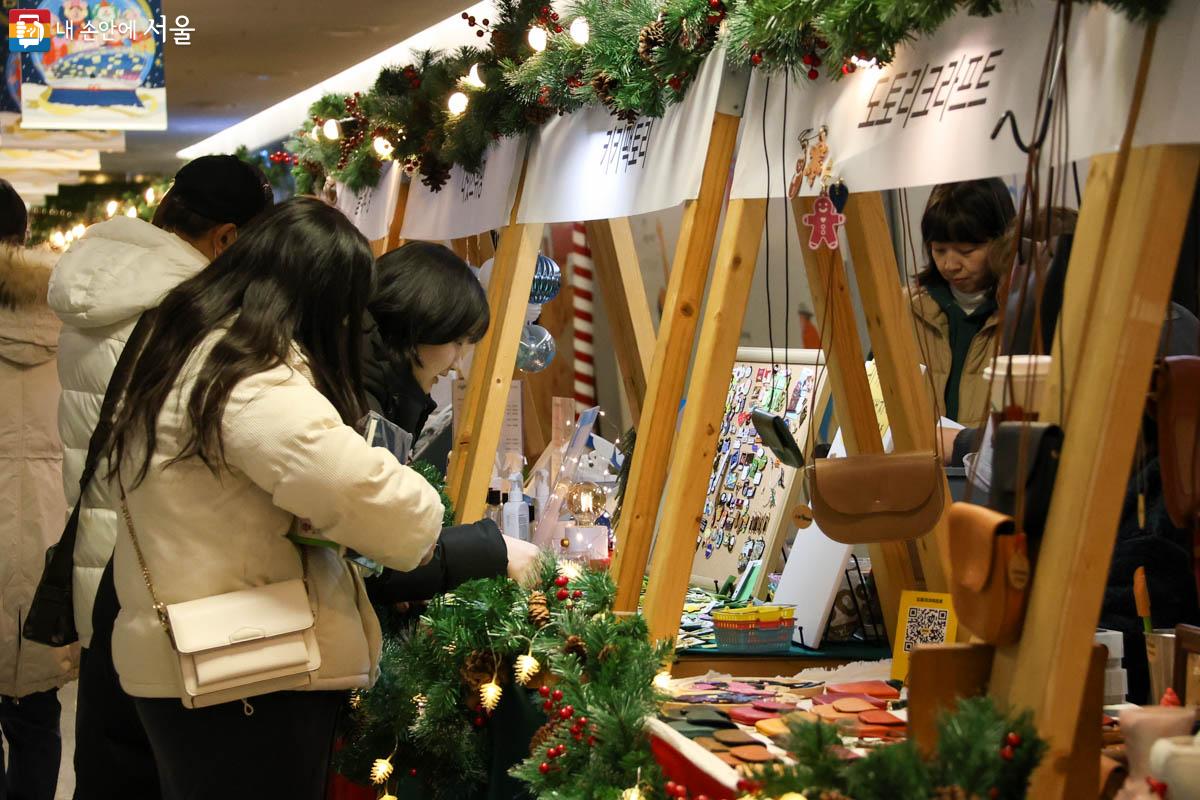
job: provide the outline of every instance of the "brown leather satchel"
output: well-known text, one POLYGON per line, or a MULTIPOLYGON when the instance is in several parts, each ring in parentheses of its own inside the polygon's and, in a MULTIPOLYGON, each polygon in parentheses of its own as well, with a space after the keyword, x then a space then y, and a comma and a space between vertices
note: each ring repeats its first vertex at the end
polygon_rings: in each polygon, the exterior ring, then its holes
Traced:
POLYGON ((1173 356, 1162 359, 1156 368, 1155 379, 1159 452, 1165 507, 1172 521, 1177 527, 1188 529, 1193 527, 1200 512, 1200 356, 1173 356))
POLYGON ((949 511, 950 558, 952 567, 951 593, 960 624, 987 643, 997 645, 1011 644, 1018 639, 1025 610, 1030 573, 1025 534, 1016 532, 1013 518, 982 506, 955 501, 949 511))
POLYGON ((823 533, 831 539, 846 544, 856 544, 913 539, 924 535, 933 529, 942 514, 945 494, 941 461, 932 451, 884 455, 861 455, 842 458, 818 459, 807 472, 813 517, 823 533))

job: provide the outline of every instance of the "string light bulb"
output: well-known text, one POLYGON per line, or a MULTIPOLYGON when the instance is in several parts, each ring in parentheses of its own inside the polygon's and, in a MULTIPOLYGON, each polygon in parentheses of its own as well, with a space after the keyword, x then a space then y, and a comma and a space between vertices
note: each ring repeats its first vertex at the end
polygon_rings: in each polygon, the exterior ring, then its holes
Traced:
POLYGON ((479 74, 479 66, 477 63, 472 65, 466 76, 462 79, 462 83, 473 88, 484 88, 485 84, 479 74))
POLYGON ((339 139, 341 135, 341 126, 338 120, 334 119, 330 119, 325 121, 322 127, 322 131, 325 137, 331 141, 335 141, 339 139))
POLYGON ((107 217, 111 218, 116 214, 119 209, 119 203, 115 200, 110 200, 106 205, 106 213, 107 217))
POLYGON ((485 710, 490 711, 494 711, 498 704, 502 695, 502 690, 498 683, 494 679, 481 685, 479 690, 480 698, 480 703, 485 710))
POLYGON ((514 665, 514 676, 517 683, 523 686, 527 684, 533 676, 537 674, 540 670, 540 665, 536 658, 530 653, 517 656, 514 665))
POLYGON ((373 148, 376 154, 382 159, 387 160, 391 158, 394 151, 394 147, 390 141, 385 137, 381 136, 376 136, 373 141, 373 148))
POLYGON ((53 247, 60 249, 64 248, 67 244, 67 238, 61 230, 54 230, 50 236, 50 241, 53 247))
POLYGON ((155 202, 156 198, 156 194, 155 190, 153 186, 146 188, 144 196, 147 204, 152 206, 155 202))
POLYGON ((318 126, 314 126, 308 135, 313 141, 318 142, 320 141, 320 129, 318 126))
POLYGON ((454 92, 448 99, 447 105, 450 112, 456 116, 462 114, 467 109, 469 102, 468 96, 462 92, 454 92))
POLYGON ((576 18, 571 24, 569 28, 569 34, 573 41, 580 45, 586 45, 590 38, 590 26, 586 18, 581 16, 576 18))
POLYGON ((669 669, 664 668, 655 675, 652 682, 654 687, 658 690, 664 692, 669 689, 672 677, 669 669))
POLYGON ((125 215, 130 218, 136 218, 138 215, 136 207, 131 206, 125 210, 125 215))
POLYGON ((542 26, 536 26, 531 27, 527 35, 527 40, 529 44, 535 52, 543 52, 546 48, 548 41, 547 31, 542 26))
POLYGON ((393 766, 389 758, 385 759, 376 759, 373 763, 370 773, 370 777, 373 783, 378 785, 386 783, 393 772, 393 766))
POLYGON ((71 231, 75 238, 81 238, 84 234, 87 228, 81 223, 79 223, 74 226, 71 231))

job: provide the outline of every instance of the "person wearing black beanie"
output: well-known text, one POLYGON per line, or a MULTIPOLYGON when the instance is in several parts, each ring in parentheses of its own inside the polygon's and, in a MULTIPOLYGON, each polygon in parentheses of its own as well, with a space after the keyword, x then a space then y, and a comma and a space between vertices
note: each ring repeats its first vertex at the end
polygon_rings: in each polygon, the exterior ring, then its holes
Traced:
MULTIPOLYGON (((58 422, 64 448, 63 479, 69 508, 80 499, 80 479, 88 446, 109 381, 126 341, 143 312, 156 307, 171 289, 200 272, 237 239, 239 232, 273 206, 271 187, 261 171, 231 154, 199 157, 181 168, 150 222, 121 215, 92 226, 57 262, 49 282, 49 304, 64 323, 59 342, 59 372, 63 390, 58 422)), ((76 800, 103 800, 134 797, 149 800, 161 796, 153 755, 132 702, 120 687, 111 657, 111 632, 119 609, 112 577, 112 553, 118 530, 118 504, 100 470, 82 497, 74 560, 73 600, 82 653, 76 725, 76 800)))

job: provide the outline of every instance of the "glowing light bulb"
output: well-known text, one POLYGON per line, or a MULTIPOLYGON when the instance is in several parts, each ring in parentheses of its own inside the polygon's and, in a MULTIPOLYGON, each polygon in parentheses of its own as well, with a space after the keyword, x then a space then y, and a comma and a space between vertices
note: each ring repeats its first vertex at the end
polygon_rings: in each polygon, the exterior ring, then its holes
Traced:
POLYGON ((454 92, 448 99, 448 108, 451 113, 455 115, 462 114, 467 109, 469 102, 468 96, 462 92, 454 92))
POLYGON ((314 126, 308 135, 313 141, 320 142, 320 127, 314 126))
POLYGON ((145 192, 144 196, 146 201, 148 205, 154 205, 156 198, 156 193, 154 187, 148 187, 145 192))
POLYGON ((132 206, 125 210, 125 215, 130 218, 135 218, 138 216, 137 209, 132 206))
POLYGON ((545 50, 548 42, 548 36, 546 30, 539 26, 532 26, 529 31, 527 37, 528 42, 535 52, 541 52, 545 50))
POLYGON ((53 247, 60 249, 64 248, 67 244, 67 239, 63 232, 59 230, 55 230, 50 236, 50 241, 53 247))
POLYGON ((466 85, 475 88, 483 88, 485 85, 479 74, 479 64, 473 64, 468 73, 461 81, 466 85))
POLYGON ((107 217, 111 218, 116 214, 119 209, 119 203, 115 200, 110 200, 106 205, 106 213, 107 217))
POLYGON ((373 139, 373 149, 378 156, 383 159, 390 159, 394 150, 392 143, 386 137, 378 136, 373 139))
POLYGON ((341 127, 337 119, 329 119, 324 122, 322 129, 322 131, 325 137, 330 140, 338 140, 341 135, 341 127))
POLYGON ((582 17, 577 17, 571 24, 569 28, 569 33, 572 39, 577 43, 581 45, 586 45, 590 38, 590 26, 586 18, 582 17))
POLYGON ((74 226, 71 231, 75 238, 81 238, 84 234, 87 228, 81 223, 74 226))
POLYGON ((660 691, 665 691, 670 687, 671 675, 670 671, 667 669, 663 669, 656 674, 652 682, 654 687, 660 691))

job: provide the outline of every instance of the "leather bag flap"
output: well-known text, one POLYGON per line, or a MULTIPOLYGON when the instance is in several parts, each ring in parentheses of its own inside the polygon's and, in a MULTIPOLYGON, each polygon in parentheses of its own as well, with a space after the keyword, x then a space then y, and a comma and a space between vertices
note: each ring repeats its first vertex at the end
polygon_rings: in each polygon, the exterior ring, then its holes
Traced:
POLYGON ((995 536, 1014 533, 1013 518, 982 506, 963 502, 956 502, 951 505, 949 514, 950 558, 959 584, 972 591, 980 592, 987 586, 993 566, 995 536))
POLYGON ((180 653, 199 653, 216 648, 303 631, 313 626, 314 618, 303 579, 295 579, 170 605, 167 609, 176 648, 180 653))
POLYGON ((875 513, 900 513, 912 511, 924 505, 934 493, 942 491, 940 464, 930 451, 887 455, 861 455, 844 458, 816 460, 813 489, 831 509, 843 514, 856 515, 875 513))
POLYGON ((1027 486, 1032 481, 1034 471, 1042 461, 1044 450, 1061 451, 1063 436, 1061 428, 1050 423, 1003 422, 996 427, 994 451, 995 462, 992 473, 992 480, 1003 493, 1015 494, 1018 486, 1027 486), (1018 465, 1022 435, 1028 436, 1025 446, 1025 458, 1022 464, 1018 465))

